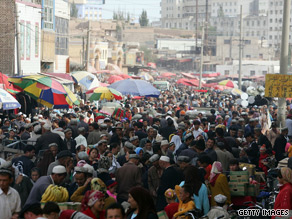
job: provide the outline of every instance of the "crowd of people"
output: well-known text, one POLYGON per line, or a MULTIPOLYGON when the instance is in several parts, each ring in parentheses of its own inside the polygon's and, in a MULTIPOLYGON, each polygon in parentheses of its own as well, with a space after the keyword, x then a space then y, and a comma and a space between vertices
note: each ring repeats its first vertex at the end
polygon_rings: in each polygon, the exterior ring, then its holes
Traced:
POLYGON ((210 218, 222 217, 229 218, 227 208, 232 202, 228 181, 228 171, 241 171, 239 163, 254 164, 258 170, 268 174, 268 170, 276 167, 279 162, 289 156, 288 165, 279 169, 278 180, 281 185, 280 192, 274 204, 275 209, 292 209, 292 132, 292 111, 287 114, 287 127, 277 128, 275 122, 277 115, 277 107, 272 103, 268 106, 252 106, 244 108, 236 104, 236 97, 213 91, 201 93, 178 89, 164 92, 159 98, 135 99, 128 98, 121 104, 126 116, 118 120, 100 112, 100 109, 88 103, 68 111, 51 110, 47 111, 43 108, 36 109, 33 115, 27 116, 21 112, 3 119, 1 130, 2 145, 17 147, 23 150, 23 154, 12 155, 8 153, 5 158, 0 158, 0 219, 17 218, 45 218, 52 219, 81 218, 108 219, 112 218, 143 219, 157 219, 159 212, 165 212, 168 218, 183 218, 186 212, 196 209, 199 215, 206 215, 210 218), (67 202, 81 202, 79 210, 61 210, 58 203, 49 201, 41 205, 42 196, 50 185, 58 185, 67 189, 69 196, 67 202), (211 107, 203 112, 199 107, 211 107))

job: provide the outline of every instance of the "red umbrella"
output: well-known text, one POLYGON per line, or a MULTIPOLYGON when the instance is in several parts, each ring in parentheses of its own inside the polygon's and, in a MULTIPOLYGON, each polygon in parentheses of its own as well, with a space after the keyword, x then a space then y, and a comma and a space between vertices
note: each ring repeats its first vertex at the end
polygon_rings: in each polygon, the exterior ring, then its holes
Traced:
POLYGON ((123 78, 124 79, 128 79, 132 77, 126 74, 119 74, 121 75, 117 75, 119 76, 123 78))
POLYGON ((166 72, 162 74, 161 77, 165 77, 169 78, 177 75, 175 74, 170 72, 166 72))
POLYGON ((146 65, 155 69, 156 69, 156 63, 150 62, 146 65))
POLYGON ((110 78, 108 79, 108 83, 111 84, 121 80, 123 80, 125 79, 120 76, 116 75, 114 75, 110 76, 110 78))
POLYGON ((15 95, 17 93, 21 92, 21 89, 17 88, 11 83, 8 80, 8 76, 0 72, 0 87, 9 92, 10 93, 15 95))
MULTIPOLYGON (((179 79, 176 83, 178 84, 182 84, 188 86, 197 86, 198 88, 199 84, 199 81, 194 79, 190 79, 192 80, 188 79, 183 78, 179 79)), ((203 84, 202 85, 203 87, 203 84)))

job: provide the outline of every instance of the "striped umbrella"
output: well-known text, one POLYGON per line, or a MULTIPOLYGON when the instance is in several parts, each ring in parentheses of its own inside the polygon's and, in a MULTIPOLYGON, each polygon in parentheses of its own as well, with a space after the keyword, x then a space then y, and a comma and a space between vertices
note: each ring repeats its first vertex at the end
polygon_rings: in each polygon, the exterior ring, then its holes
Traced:
POLYGON ((16 86, 20 88, 27 94, 40 103, 50 108, 68 108, 69 106, 78 105, 80 104, 76 97, 71 90, 57 81, 50 77, 42 75, 32 75, 34 76, 16 77, 7 79, 16 86))
POLYGON ((90 101, 97 100, 104 100, 102 99, 111 100, 115 99, 117 100, 121 100, 122 98, 122 94, 116 90, 112 88, 104 87, 99 87, 95 89, 89 99, 90 101))

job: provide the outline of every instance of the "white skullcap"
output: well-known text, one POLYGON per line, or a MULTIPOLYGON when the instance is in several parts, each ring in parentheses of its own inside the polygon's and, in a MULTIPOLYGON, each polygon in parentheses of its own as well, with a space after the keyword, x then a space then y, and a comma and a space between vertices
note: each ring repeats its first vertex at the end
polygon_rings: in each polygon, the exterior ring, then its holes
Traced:
POLYGON ((52 171, 52 173, 59 174, 63 174, 67 172, 65 167, 61 165, 58 165, 54 167, 52 171))
POLYGON ((161 142, 161 146, 166 145, 170 144, 169 143, 168 140, 162 140, 161 142))
POLYGON ((51 125, 47 123, 46 122, 43 126, 44 129, 49 130, 51 129, 51 125))
POLYGON ((221 194, 219 194, 214 197, 215 202, 222 204, 224 204, 226 202, 227 198, 227 197, 221 194))
POLYGON ((94 170, 94 169, 91 165, 87 164, 86 164, 82 167, 85 168, 87 171, 87 173, 93 174, 94 170))
POLYGON ((161 156, 160 159, 162 161, 168 162, 169 163, 170 162, 170 158, 167 156, 161 156))

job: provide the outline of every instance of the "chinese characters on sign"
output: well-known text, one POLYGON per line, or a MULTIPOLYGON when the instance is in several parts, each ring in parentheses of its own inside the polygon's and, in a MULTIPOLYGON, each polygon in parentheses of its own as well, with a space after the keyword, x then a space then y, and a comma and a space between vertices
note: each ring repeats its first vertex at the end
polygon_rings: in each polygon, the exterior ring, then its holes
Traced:
POLYGON ((292 75, 288 75, 272 74, 268 74, 266 75, 265 88, 265 96, 268 97, 273 97, 288 98, 292 98, 292 75))

